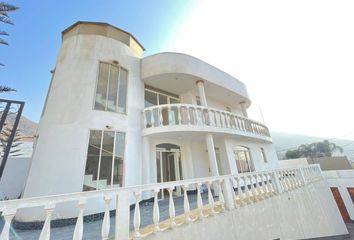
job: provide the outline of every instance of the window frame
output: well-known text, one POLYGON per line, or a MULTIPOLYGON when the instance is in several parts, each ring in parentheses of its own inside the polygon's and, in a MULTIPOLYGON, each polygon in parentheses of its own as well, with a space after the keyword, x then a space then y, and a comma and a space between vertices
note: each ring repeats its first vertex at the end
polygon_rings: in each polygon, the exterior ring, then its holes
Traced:
POLYGON ((171 94, 173 93, 169 94, 167 92, 159 91, 155 89, 152 89, 147 86, 145 86, 144 91, 144 108, 148 108, 146 107, 145 106, 145 91, 148 91, 152 93, 155 93, 157 97, 157 105, 155 106, 166 105, 164 104, 160 104, 160 100, 159 96, 162 95, 167 97, 167 104, 171 104, 170 98, 180 101, 178 102, 181 103, 181 100, 179 95, 171 94))
MULTIPOLYGON (((108 61, 101 61, 100 59, 96 65, 96 75, 95 86, 93 94, 93 98, 92 109, 94 111, 98 111, 114 113, 122 114, 124 115, 128 115, 128 107, 127 109, 128 103, 128 99, 129 79, 129 70, 121 65, 120 64, 116 64, 108 61), (100 65, 101 63, 108 64, 110 65, 109 68, 110 69, 111 65, 118 67, 119 68, 118 77, 117 98, 116 103, 118 108, 119 91, 120 87, 120 76, 121 72, 120 69, 124 69, 127 73, 126 95, 125 104, 125 112, 113 111, 111 111, 107 110, 107 104, 106 102, 105 109, 104 110, 100 109, 95 109, 96 97, 98 84, 100 72, 100 65)), ((106 93, 106 100, 107 102, 108 95, 109 83, 110 71, 109 71, 108 75, 108 79, 106 93)))
MULTIPOLYGON (((114 169, 115 155, 116 142, 117 138, 116 137, 117 133, 123 133, 124 135, 124 144, 123 142, 124 148, 123 158, 122 173, 122 181, 119 187, 124 187, 125 185, 125 178, 126 146, 127 141, 126 137, 127 135, 125 131, 115 130, 95 129, 91 129, 91 127, 88 131, 87 143, 85 151, 85 158, 82 175, 82 190, 84 193, 84 189, 86 168, 88 157, 88 150, 90 142, 91 131, 100 131, 101 133, 100 150, 98 167, 97 172, 97 181, 99 181, 100 173, 100 169, 102 153, 102 148, 104 132, 113 132, 114 134, 113 152, 112 156, 112 160, 111 177, 109 185, 106 186, 108 187, 103 189, 107 189, 112 188, 114 187, 113 183, 114 169)), ((102 189, 97 189, 97 185, 96 184, 95 190, 104 190, 102 189)))

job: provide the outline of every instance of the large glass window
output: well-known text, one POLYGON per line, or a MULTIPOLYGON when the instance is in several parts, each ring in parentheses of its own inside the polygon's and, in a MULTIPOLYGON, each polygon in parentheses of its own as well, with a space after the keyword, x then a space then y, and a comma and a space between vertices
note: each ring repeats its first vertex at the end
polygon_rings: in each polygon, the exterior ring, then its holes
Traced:
POLYGON ((127 84, 128 71, 119 66, 115 65, 101 62, 99 65, 99 70, 96 91, 94 109, 97 110, 102 110, 115 112, 126 113, 127 84))
POLYGON ((250 150, 247 148, 242 146, 238 146, 234 148, 234 154, 239 174, 240 173, 250 172, 254 171, 254 166, 252 160, 250 150))
POLYGON ((85 191, 103 189, 110 187, 118 187, 122 186, 125 140, 125 134, 120 132, 95 130, 90 130, 90 136, 87 157, 84 180, 83 190, 85 191))
MULTIPOLYGON (((145 116, 147 121, 146 126, 151 128, 152 124, 152 119, 154 123, 154 127, 159 125, 160 118, 160 114, 162 115, 162 125, 177 124, 178 122, 178 111, 176 107, 171 107, 171 111, 170 112, 168 108, 162 108, 160 113, 159 109, 155 109, 151 112, 152 111, 147 111, 145 116)), ((179 97, 172 94, 169 94, 161 91, 149 89, 145 89, 145 108, 159 105, 172 104, 176 104, 180 103, 179 97)))

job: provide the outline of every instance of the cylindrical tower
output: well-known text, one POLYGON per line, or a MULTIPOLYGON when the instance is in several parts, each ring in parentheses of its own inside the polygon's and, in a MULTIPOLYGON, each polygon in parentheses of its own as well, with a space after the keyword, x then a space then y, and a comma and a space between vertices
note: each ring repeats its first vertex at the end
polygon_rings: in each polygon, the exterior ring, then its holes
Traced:
MULTIPOLYGON (((38 129, 38 137, 26 186, 22 197, 31 197, 106 188, 111 187, 141 184, 140 174, 141 170, 142 149, 137 147, 142 145, 141 128, 141 114, 144 104, 143 94, 144 84, 140 77, 140 62, 144 49, 131 34, 105 23, 78 22, 62 32, 62 43, 38 129)), ((36 211, 31 214, 20 214, 17 220, 31 221, 36 219, 36 211)), ((62 217, 71 217, 70 210, 67 215, 62 217)))

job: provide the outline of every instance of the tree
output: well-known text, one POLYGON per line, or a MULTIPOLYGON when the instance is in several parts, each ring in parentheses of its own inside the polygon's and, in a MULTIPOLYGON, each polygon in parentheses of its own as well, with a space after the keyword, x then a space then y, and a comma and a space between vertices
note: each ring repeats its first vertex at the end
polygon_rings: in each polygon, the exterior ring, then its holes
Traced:
POLYGON ((343 153, 343 149, 339 146, 334 143, 327 141, 329 140, 325 140, 321 142, 316 142, 309 144, 303 144, 299 146, 296 150, 288 150, 285 155, 286 159, 291 159, 303 157, 308 157, 312 158, 317 157, 331 157, 334 153, 338 152, 343 153))
MULTIPOLYGON (((4 2, 0 2, 0 22, 3 23, 7 24, 14 25, 9 16, 9 13, 17 10, 19 8, 15 6, 4 2)), ((8 87, 0 85, 0 93, 12 91, 14 91, 14 90, 8 87)), ((7 45, 8 45, 8 42, 6 41, 1 37, 0 38, 0 44, 7 45)), ((0 30, 0 36, 8 36, 9 34, 7 32, 0 30)), ((0 66, 4 66, 4 64, 0 63, 0 66)))
MULTIPOLYGON (((1 151, 0 156, 3 157, 5 152, 5 150, 9 140, 11 134, 12 128, 11 128, 7 125, 5 125, 4 128, 1 133, 0 138, 0 145, 1 151)), ((11 148, 9 155, 9 157, 21 156, 19 155, 22 155, 18 152, 22 149, 18 148, 23 142, 22 141, 21 142, 22 138, 19 131, 20 130, 16 130, 14 138, 12 143, 11 148)))
POLYGON ((301 152, 300 151, 296 149, 297 150, 288 150, 285 155, 285 159, 292 159, 301 158, 302 156, 301 152))

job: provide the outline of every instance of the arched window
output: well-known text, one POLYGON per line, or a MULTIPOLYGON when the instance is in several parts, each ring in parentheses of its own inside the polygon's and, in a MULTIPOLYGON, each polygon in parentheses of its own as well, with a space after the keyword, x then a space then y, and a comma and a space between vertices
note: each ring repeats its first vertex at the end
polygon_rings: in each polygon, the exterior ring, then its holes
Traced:
POLYGON ((264 148, 261 147, 260 149, 261 151, 261 155, 264 163, 267 163, 267 159, 264 148))
POLYGON ((254 167, 251 155, 249 148, 242 146, 238 146, 234 147, 234 155, 236 163, 238 170, 239 173, 251 172, 254 171, 254 167))

